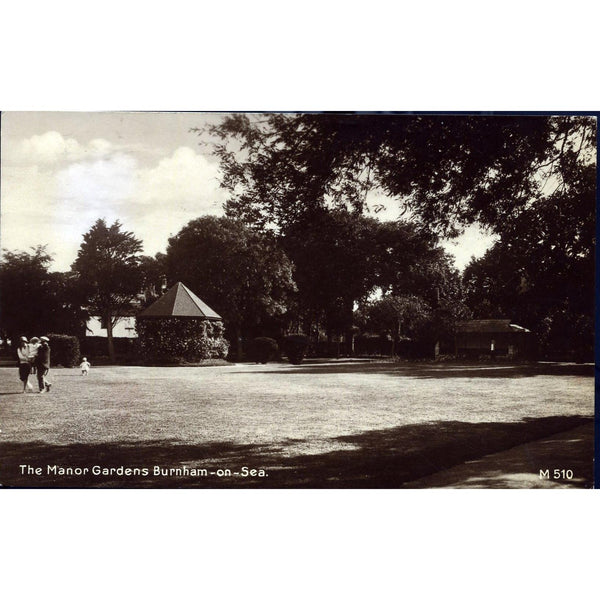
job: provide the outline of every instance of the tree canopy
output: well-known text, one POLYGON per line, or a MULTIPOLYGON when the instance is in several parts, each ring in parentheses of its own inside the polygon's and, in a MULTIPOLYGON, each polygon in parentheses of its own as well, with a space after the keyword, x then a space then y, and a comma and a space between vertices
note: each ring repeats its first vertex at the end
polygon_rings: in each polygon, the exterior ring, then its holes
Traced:
POLYGON ((572 156, 562 158, 565 176, 561 185, 554 193, 530 204, 506 223, 497 243, 481 258, 471 262, 464 271, 464 280, 475 315, 481 318, 505 316, 538 333, 543 352, 552 352, 566 356, 568 352, 576 352, 591 359, 593 344, 594 298, 595 219, 595 204, 596 170, 594 164, 577 160, 572 156))
POLYGON ((206 216, 189 222, 180 232, 169 240, 166 256, 166 268, 170 284, 180 280, 196 293, 224 318, 230 337, 238 349, 239 337, 272 318, 280 317, 287 311, 289 298, 295 289, 290 261, 272 237, 252 231, 242 223, 231 219, 206 216))
POLYGON ((6 339, 16 340, 23 335, 30 337, 34 335, 40 336, 52 332, 59 332, 80 335, 84 329, 87 316, 82 306, 78 287, 74 279, 67 274, 52 272, 48 270, 53 258, 47 253, 45 246, 36 246, 29 252, 13 252, 5 250, 0 263, 0 335, 6 339))
POLYGON ((42 335, 42 331, 46 333, 48 313, 53 303, 53 299, 48 290, 48 267, 52 261, 51 257, 46 251, 45 246, 37 246, 29 252, 16 252, 4 251, 0 266, 0 327, 5 338, 15 340, 22 335, 42 335))
POLYGON ((345 333, 349 349, 354 321, 354 310, 357 303, 365 302, 378 288, 383 294, 405 295, 410 294, 418 296, 425 302, 433 303, 439 294, 448 299, 453 285, 459 280, 458 275, 451 267, 449 259, 438 245, 436 236, 403 221, 382 223, 376 219, 342 209, 318 209, 288 226, 281 242, 294 264, 294 277, 298 287, 299 308, 303 313, 304 329, 309 330, 315 325, 322 325, 328 335, 345 333))
MULTIPOLYGON (((587 330, 578 343, 591 346, 595 234, 596 120, 593 116, 344 114, 300 114, 230 115, 210 129, 224 175, 222 183, 230 195, 226 210, 256 228, 273 228, 280 233, 295 264, 300 289, 307 289, 325 274, 325 265, 311 265, 311 256, 324 256, 335 265, 336 246, 326 249, 327 235, 312 233, 322 227, 324 213, 344 209, 349 214, 366 212, 370 193, 375 191, 401 204, 406 221, 379 227, 370 243, 387 248, 387 254, 367 265, 361 238, 353 228, 353 217, 348 217, 346 233, 337 232, 353 272, 345 287, 335 276, 328 279, 339 293, 352 281, 367 290, 374 280, 361 277, 362 269, 378 274, 376 285, 393 298, 417 297, 430 304, 432 287, 454 289, 455 296, 443 321, 466 314, 456 276, 445 265, 440 247, 435 250, 435 235, 455 236, 468 224, 476 223, 499 236, 497 244, 486 256, 470 265, 463 278, 475 317, 507 316, 549 338, 550 323, 563 322, 563 335, 574 322, 579 331, 587 330), (303 244, 293 244, 302 228, 307 231, 303 244), (312 266, 303 275, 302 263, 312 266), (354 237, 354 246, 345 242, 354 237)), ((328 293, 325 283, 318 292, 328 293)), ((399 303, 386 300, 388 307, 399 303)))
POLYGON ((216 137, 215 149, 224 172, 223 186, 230 191, 229 211, 257 224, 273 223, 284 228, 301 214, 328 203, 364 210, 368 191, 377 188, 402 203, 413 219, 443 234, 455 234, 463 224, 477 222, 498 232, 536 200, 562 191, 577 174, 577 165, 591 163, 595 154, 596 123, 594 117, 576 116, 418 115, 324 113, 320 114, 272 114, 252 116, 238 114, 226 117, 209 131, 216 137))
POLYGON ((83 235, 83 240, 72 268, 81 286, 91 313, 98 315, 105 321, 108 339, 108 350, 111 361, 115 358, 112 332, 113 328, 140 292, 145 277, 140 267, 140 256, 143 246, 141 241, 136 238, 133 233, 122 230, 122 225, 118 220, 109 226, 104 219, 98 219, 88 232, 83 235))

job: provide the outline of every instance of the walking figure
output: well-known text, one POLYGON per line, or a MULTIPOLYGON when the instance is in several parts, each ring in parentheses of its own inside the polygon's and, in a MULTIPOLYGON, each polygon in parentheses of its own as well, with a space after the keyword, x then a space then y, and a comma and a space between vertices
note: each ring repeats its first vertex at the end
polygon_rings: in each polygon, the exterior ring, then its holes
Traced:
POLYGON ((31 375, 37 375, 36 359, 35 361, 41 342, 38 337, 32 337, 29 341, 28 349, 29 357, 29 361, 31 368, 31 375))
POLYGON ((50 368, 50 353, 49 338, 44 336, 40 338, 41 342, 35 359, 35 363, 37 370, 37 377, 39 389, 39 393, 49 392, 51 388, 51 384, 48 382, 46 377, 50 368))
POLYGON ((26 389, 33 390, 33 388, 28 380, 31 370, 30 354, 28 341, 26 337, 21 337, 19 345, 17 349, 19 376, 20 379, 23 384, 23 393, 26 393, 26 389))
POLYGON ((89 373, 90 366, 91 366, 86 357, 83 357, 80 367, 82 376, 87 376, 89 373))

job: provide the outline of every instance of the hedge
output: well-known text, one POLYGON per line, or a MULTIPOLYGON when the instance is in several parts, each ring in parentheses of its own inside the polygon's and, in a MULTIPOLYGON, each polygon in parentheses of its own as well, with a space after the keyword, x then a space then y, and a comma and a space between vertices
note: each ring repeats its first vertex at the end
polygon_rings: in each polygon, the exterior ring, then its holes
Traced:
POLYGON ((69 368, 77 365, 80 357, 80 347, 78 338, 74 336, 59 334, 52 334, 46 334, 50 341, 49 343, 51 350, 51 366, 57 365, 61 365, 69 368))
POLYGON ((174 359, 180 358, 186 361, 194 361, 215 358, 223 359, 227 356, 229 344, 223 337, 224 329, 223 322, 174 317, 155 319, 138 319, 136 325, 140 353, 142 358, 154 360, 174 359))
POLYGON ((278 345, 275 339, 267 337, 257 337, 252 340, 249 351, 250 358, 257 363, 265 364, 277 356, 279 351, 278 345))
POLYGON ((298 334, 289 335, 284 338, 283 346, 285 354, 286 354, 290 363, 295 364, 300 364, 306 355, 309 343, 309 339, 306 335, 298 334))

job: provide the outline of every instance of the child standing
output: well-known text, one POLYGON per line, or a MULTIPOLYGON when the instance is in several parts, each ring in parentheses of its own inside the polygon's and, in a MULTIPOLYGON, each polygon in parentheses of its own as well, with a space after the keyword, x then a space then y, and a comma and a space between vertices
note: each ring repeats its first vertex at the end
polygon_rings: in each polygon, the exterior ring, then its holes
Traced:
POLYGON ((86 357, 83 357, 80 367, 82 376, 86 375, 87 377, 91 364, 87 361, 86 357))

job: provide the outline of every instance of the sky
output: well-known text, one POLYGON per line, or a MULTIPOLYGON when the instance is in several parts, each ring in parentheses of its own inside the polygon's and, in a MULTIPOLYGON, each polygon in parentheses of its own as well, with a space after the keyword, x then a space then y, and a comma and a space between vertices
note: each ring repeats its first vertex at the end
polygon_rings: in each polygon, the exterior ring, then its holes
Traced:
MULTIPOLYGON (((104 218, 109 224, 118 219, 125 230, 133 232, 144 244, 144 254, 153 255, 166 250, 169 237, 174 235, 191 220, 204 215, 222 215, 226 192, 219 187, 220 173, 218 162, 200 136, 191 129, 219 122, 223 115, 219 113, 96 112, 2 112, 1 125, 0 247, 12 251, 26 251, 39 244, 46 245, 54 260, 50 270, 67 271, 75 259, 83 236, 98 218, 104 218)), ((457 240, 445 242, 444 246, 454 257, 457 268, 463 268, 473 256, 480 257, 494 240, 473 225, 457 240)), ((371 204, 386 203, 386 209, 373 216, 386 220, 398 218, 400 205, 392 200, 373 196, 371 204)))

